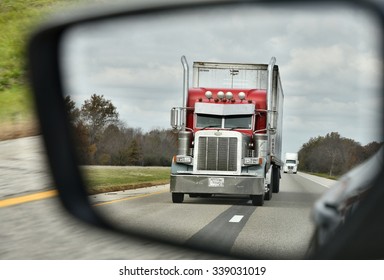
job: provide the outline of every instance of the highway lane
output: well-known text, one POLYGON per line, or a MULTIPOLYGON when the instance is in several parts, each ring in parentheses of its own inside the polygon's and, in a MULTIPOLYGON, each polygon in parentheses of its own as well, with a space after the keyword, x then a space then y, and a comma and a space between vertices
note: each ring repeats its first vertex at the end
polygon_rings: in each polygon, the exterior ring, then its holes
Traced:
MULTIPOLYGON (((273 195, 272 201, 267 201, 263 207, 253 207, 247 199, 222 197, 213 199, 197 198, 186 198, 184 204, 172 204, 168 185, 119 193, 108 193, 92 197, 99 211, 115 213, 109 216, 124 226, 133 226, 137 229, 170 238, 182 244, 194 242, 206 246, 221 246, 222 251, 269 257, 288 258, 300 257, 304 254, 312 226, 309 217, 312 202, 325 189, 324 182, 313 176, 308 177, 317 180, 320 185, 306 179, 307 175, 292 175, 284 174, 281 183, 281 193, 273 195), (117 203, 115 199, 124 199, 117 203)), ((57 197, 49 198, 0 208, 0 259, 210 259, 219 257, 208 254, 190 251, 140 239, 113 234, 87 226, 69 217, 61 207, 57 197)), ((52 189, 53 184, 46 165, 40 137, 32 137, 11 141, 0 141, 0 196, 2 200, 19 196, 52 189)))
POLYGON ((72 218, 61 208, 57 197, 4 208, 0 208, 0 260, 100 260, 116 259, 127 260, 144 260, 201 259, 225 259, 224 257, 192 251, 147 240, 115 233, 95 228, 84 224, 72 218))
POLYGON ((283 174, 279 194, 274 194, 271 201, 267 202, 265 206, 258 208, 249 220, 249 226, 244 229, 235 244, 233 249, 235 252, 242 251, 252 254, 260 254, 266 258, 295 259, 304 257, 307 251, 309 241, 313 231, 313 224, 310 218, 310 214, 314 201, 318 199, 327 188, 303 177, 299 174, 283 174))
POLYGON ((52 189, 53 184, 49 172, 47 172, 48 168, 45 156, 41 137, 36 136, 34 137, 28 137, 12 140, 0 141, 0 199, 8 197, 36 192, 44 190, 52 189))
POLYGON ((308 245, 313 229, 313 225, 310 219, 310 211, 315 200, 327 189, 326 185, 330 185, 332 181, 323 179, 319 181, 316 177, 303 174, 282 174, 280 194, 273 194, 272 201, 266 201, 263 207, 252 206, 249 198, 237 197, 189 198, 187 195, 183 204, 172 204, 168 186, 157 187, 156 191, 150 188, 132 193, 128 192, 104 194, 92 197, 94 201, 99 203, 104 200, 122 199, 115 203, 102 204, 97 206, 98 210, 120 227, 133 228, 147 234, 154 233, 158 236, 169 239, 181 244, 192 244, 207 248, 213 247, 223 252, 256 257, 279 259, 297 259, 305 256, 308 245))
MULTIPOLYGON (((64 260, 83 259, 87 260, 102 259, 161 259, 221 259, 225 257, 187 250, 142 239, 113 233, 98 229, 84 224, 71 217, 63 210, 57 197, 53 196, 49 198, 16 204, 9 206, 0 207, 0 260, 46 260, 53 259, 64 260)), ((0 200, 3 201, 44 191, 51 190, 53 185, 46 163, 45 156, 40 137, 29 137, 20 139, 7 141, 0 141, 0 200)))

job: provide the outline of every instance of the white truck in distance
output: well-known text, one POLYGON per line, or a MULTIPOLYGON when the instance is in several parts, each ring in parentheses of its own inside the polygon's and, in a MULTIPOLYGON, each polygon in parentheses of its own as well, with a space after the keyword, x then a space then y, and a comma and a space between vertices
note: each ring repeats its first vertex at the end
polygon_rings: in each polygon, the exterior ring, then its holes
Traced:
POLYGON ((298 154, 296 153, 286 153, 285 156, 284 166, 283 169, 284 173, 292 173, 296 175, 299 162, 298 159, 298 154))

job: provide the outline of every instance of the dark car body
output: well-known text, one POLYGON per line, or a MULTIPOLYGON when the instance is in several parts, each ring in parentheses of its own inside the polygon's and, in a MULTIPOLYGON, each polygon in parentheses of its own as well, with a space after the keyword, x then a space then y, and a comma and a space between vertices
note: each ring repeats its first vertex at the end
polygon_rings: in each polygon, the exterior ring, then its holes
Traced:
POLYGON ((378 176, 381 171, 381 167, 383 164, 383 155, 384 151, 382 147, 375 155, 365 162, 341 177, 314 205, 312 213, 312 218, 315 224, 316 228, 313 238, 313 246, 318 249, 323 246, 335 235, 336 231, 350 219, 358 211, 359 205, 366 197, 373 186, 373 180, 378 176))

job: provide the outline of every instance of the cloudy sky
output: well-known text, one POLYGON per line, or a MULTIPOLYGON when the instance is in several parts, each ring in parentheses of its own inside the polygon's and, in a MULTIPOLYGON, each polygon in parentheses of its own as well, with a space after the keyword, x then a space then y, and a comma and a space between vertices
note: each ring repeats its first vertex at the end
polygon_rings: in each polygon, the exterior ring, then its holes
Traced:
POLYGON ((333 131, 364 144, 380 139, 378 122, 381 113, 379 92, 381 88, 382 68, 382 59, 379 53, 379 33, 374 18, 364 11, 343 7, 300 9, 296 7, 284 8, 243 7, 235 9, 219 9, 149 17, 82 26, 68 32, 62 49, 67 92, 79 106, 94 93, 103 95, 117 107, 121 118, 129 127, 141 127, 145 131, 155 128, 170 128, 169 122, 170 108, 182 105, 182 67, 179 58, 185 54, 191 69, 193 61, 256 63, 268 64, 272 56, 277 57, 284 94, 283 152, 295 152, 312 137, 316 137, 333 131))

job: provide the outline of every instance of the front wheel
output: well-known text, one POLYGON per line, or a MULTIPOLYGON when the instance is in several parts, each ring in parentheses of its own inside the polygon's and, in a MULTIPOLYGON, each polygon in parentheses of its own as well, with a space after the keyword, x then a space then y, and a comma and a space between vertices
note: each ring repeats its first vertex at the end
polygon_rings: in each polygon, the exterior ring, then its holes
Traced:
POLYGON ((271 181, 273 194, 274 193, 279 193, 280 185, 279 187, 280 181, 280 168, 278 166, 274 165, 272 167, 271 181))
POLYGON ((273 192, 271 184, 270 184, 266 187, 268 187, 268 191, 265 193, 265 197, 264 199, 268 201, 272 199, 272 194, 273 192))
POLYGON ((252 205, 257 206, 263 206, 264 202, 264 194, 260 195, 252 195, 250 196, 252 201, 252 205))
POLYGON ((172 193, 172 199, 173 203, 182 203, 184 199, 184 193, 172 193))

